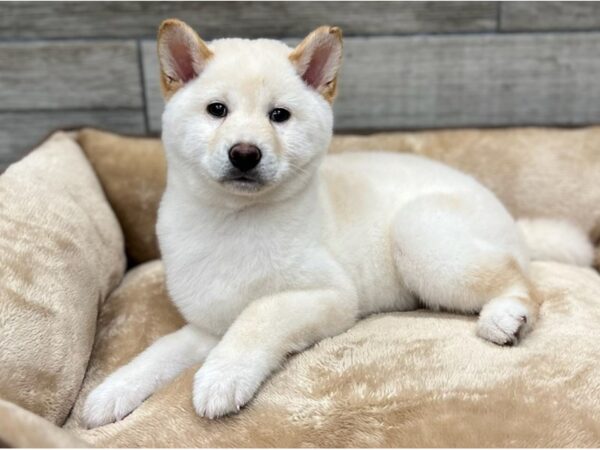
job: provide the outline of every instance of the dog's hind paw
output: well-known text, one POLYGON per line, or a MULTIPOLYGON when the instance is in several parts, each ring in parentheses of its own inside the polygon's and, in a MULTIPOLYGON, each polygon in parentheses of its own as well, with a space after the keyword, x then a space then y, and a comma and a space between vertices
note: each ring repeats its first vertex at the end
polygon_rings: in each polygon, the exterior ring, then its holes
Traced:
POLYGON ((515 345, 530 327, 531 319, 530 314, 527 308, 519 299, 511 297, 501 297, 494 299, 484 306, 480 314, 477 326, 477 335, 484 339, 499 345, 515 345))

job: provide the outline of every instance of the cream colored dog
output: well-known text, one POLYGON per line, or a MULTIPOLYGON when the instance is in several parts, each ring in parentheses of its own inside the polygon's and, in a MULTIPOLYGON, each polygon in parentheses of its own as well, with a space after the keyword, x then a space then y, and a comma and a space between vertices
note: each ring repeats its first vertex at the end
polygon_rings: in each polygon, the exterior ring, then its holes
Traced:
MULTIPOLYGON (((341 30, 334 27, 318 27, 295 50, 273 40, 222 39, 206 45, 187 24, 169 19, 160 26, 158 44, 163 92, 168 101, 163 116, 163 139, 168 161, 168 183, 160 208, 157 229, 171 297, 189 324, 175 333, 163 337, 128 364, 115 372, 90 394, 84 409, 88 426, 97 426, 124 418, 156 390, 191 365, 205 361, 194 378, 193 403, 199 415, 214 418, 237 411, 252 398, 263 381, 282 364, 289 353, 300 351, 324 338, 344 332, 361 317, 377 312, 410 310, 422 306, 465 313, 480 313, 476 334, 497 345, 514 344, 535 321, 539 304, 528 278, 529 257, 515 221, 493 194, 472 178, 436 162, 416 156, 378 153, 349 153, 325 157, 332 134, 332 105, 342 56, 341 30)), ((540 257, 550 255, 581 264, 591 264, 592 247, 583 234, 568 224, 534 220, 526 230, 540 257), (547 238, 562 236, 554 246, 547 238)))

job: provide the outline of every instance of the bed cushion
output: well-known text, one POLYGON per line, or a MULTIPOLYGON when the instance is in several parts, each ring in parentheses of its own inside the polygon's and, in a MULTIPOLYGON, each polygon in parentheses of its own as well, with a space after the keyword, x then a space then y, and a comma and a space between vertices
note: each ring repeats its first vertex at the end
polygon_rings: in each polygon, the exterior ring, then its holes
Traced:
POLYGON ((76 448, 89 447, 89 444, 73 435, 73 434, 37 415, 10 402, 4 401, 0 399, 0 448, 47 448, 51 447, 68 448, 74 447, 76 448))
MULTIPOLYGON (((0 264, 10 269, 0 273, 0 343, 10 351, 0 352, 0 396, 61 424, 77 393, 96 331, 89 369, 64 431, 8 402, 0 400, 0 419, 10 414, 10 421, 0 420, 0 443, 11 445, 70 445, 69 435, 95 445, 108 446, 586 446, 600 446, 600 364, 597 347, 600 318, 600 277, 592 270, 551 263, 533 263, 533 278, 544 300, 538 327, 518 348, 500 348, 479 339, 474 335, 475 317, 420 311, 371 316, 340 336, 325 340, 292 358, 266 382, 255 399, 238 415, 213 421, 198 417, 192 409, 192 381, 197 365, 160 390, 123 421, 88 431, 81 426, 81 407, 88 393, 116 368, 130 360, 159 337, 180 327, 184 322, 167 297, 161 261, 152 261, 131 269, 103 305, 96 330, 96 308, 121 280, 124 264, 123 237, 92 170, 76 144, 65 133, 60 133, 0 177, 0 264)), ((572 218, 592 235, 598 236, 598 188, 600 127, 575 130, 512 129, 443 131, 335 137, 331 151, 384 149, 425 154, 475 174, 499 194, 512 211, 520 215, 552 215, 572 218)), ((125 234, 136 241, 140 252, 128 248, 133 261, 147 261, 158 254, 154 232, 157 205, 164 185, 164 156, 158 139, 127 138, 92 129, 77 134, 114 208, 118 209, 125 234)))
POLYGON ((93 342, 98 306, 121 280, 124 270, 123 237, 118 223, 87 160, 76 142, 65 133, 58 132, 18 163, 12 165, 0 177, 0 305, 0 398, 12 402, 57 424, 63 423, 77 396, 84 376, 93 342))
POLYGON ((87 128, 79 132, 78 141, 95 170, 111 205, 122 227, 125 238, 126 252, 132 262, 138 263, 157 258, 159 254, 158 244, 155 234, 155 226, 158 207, 165 185, 166 165, 162 145, 158 138, 129 137, 87 128))
POLYGON ((600 440, 600 359, 598 355, 598 325, 600 321, 600 277, 592 270, 551 263, 533 263, 533 279, 544 300, 537 328, 518 347, 498 347, 475 336, 475 317, 422 311, 373 315, 343 334, 323 341, 291 358, 263 385, 257 396, 240 414, 213 421, 196 416, 192 406, 192 381, 197 365, 149 398, 142 406, 120 422, 88 431, 81 426, 81 406, 87 394, 109 373, 132 358, 160 336, 178 328, 183 323, 165 294, 162 264, 157 261, 141 265, 128 274, 122 286, 108 299, 102 312, 90 368, 81 395, 66 427, 75 435, 97 446, 288 447, 408 447, 599 446, 600 440))
MULTIPOLYGON (((381 150, 416 153, 441 161, 473 175, 497 194, 515 217, 558 217, 574 221, 596 241, 600 240, 600 179, 600 126, 577 129, 516 128, 493 130, 474 129, 381 133, 363 136, 353 135, 338 135, 334 137, 330 152, 358 150, 381 150)), ((126 137, 94 129, 85 129, 79 135, 79 141, 93 164, 122 225, 126 237, 128 253, 133 262, 137 263, 160 257, 155 232, 156 212, 165 183, 165 160, 160 139, 126 137)), ((596 259, 600 267, 600 251, 596 259)))

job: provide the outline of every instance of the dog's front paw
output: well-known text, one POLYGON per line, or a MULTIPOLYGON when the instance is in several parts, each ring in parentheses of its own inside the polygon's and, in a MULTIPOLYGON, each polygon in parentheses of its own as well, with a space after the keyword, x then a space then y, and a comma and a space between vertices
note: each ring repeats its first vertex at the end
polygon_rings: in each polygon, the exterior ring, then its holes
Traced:
POLYGON ((129 383, 123 380, 114 379, 112 375, 91 392, 85 402, 83 412, 83 418, 85 425, 89 428, 93 428, 108 424, 122 419, 129 414, 135 409, 145 400, 146 396, 134 383, 129 383))
POLYGON ((499 345, 515 345, 519 340, 528 330, 531 324, 531 316, 526 306, 517 299, 509 297, 504 298, 496 298, 485 305, 480 314, 477 326, 477 334, 484 339, 499 345))
POLYGON ((268 373, 264 365, 257 361, 251 365, 248 360, 242 361, 234 361, 223 358, 209 358, 199 370, 194 377, 193 401, 195 409, 198 415, 212 419, 239 411, 243 406, 251 400, 268 373))

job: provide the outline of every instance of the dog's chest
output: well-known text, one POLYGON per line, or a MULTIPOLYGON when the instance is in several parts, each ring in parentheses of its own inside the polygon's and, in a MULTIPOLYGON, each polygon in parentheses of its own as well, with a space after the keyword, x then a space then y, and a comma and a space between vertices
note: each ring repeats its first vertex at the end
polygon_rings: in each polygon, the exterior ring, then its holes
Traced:
POLYGON ((211 223, 204 220, 187 220, 181 218, 166 225, 159 226, 160 243, 166 270, 168 290, 174 302, 186 320, 220 336, 250 302, 267 295, 296 287, 299 281, 310 276, 310 270, 304 262, 312 259, 305 243, 285 232, 267 224, 247 224, 236 222, 211 223))

